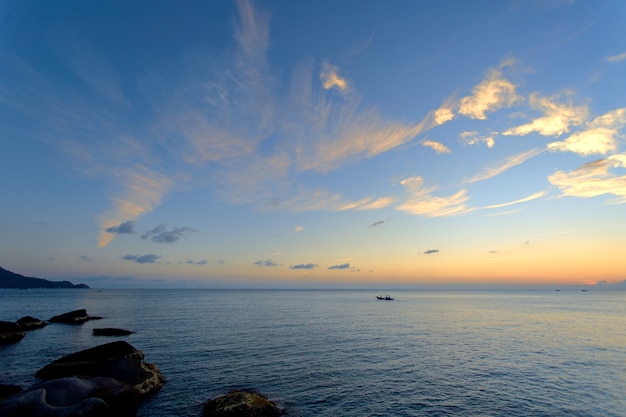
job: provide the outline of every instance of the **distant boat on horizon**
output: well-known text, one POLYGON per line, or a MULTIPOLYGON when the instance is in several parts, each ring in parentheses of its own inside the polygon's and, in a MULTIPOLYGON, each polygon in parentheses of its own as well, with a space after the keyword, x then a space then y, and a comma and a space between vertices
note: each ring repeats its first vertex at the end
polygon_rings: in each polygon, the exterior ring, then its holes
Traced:
POLYGON ((375 297, 379 300, 386 300, 388 301, 393 300, 395 299, 389 296, 390 295, 387 295, 383 296, 377 296, 375 297))

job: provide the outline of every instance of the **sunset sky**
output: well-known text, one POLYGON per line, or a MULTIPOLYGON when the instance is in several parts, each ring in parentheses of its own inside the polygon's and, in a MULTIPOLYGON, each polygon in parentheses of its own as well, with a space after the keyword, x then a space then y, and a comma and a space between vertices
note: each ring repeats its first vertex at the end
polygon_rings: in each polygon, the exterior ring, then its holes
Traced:
POLYGON ((626 277, 626 1, 521 1, 283 1, 3 2, 0 6, 0 266, 23 275, 83 282, 93 286, 196 286, 450 284, 616 284, 626 277))

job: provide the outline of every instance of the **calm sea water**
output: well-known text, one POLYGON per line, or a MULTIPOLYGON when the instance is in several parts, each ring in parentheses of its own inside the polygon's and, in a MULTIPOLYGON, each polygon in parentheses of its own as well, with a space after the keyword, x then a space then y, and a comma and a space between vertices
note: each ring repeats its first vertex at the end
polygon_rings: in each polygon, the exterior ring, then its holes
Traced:
POLYGON ((0 347, 0 383, 34 384, 35 370, 68 353, 115 340, 91 335, 93 327, 123 327, 137 332, 123 339, 144 352, 146 361, 157 365, 169 380, 162 390, 140 408, 139 416, 200 416, 202 402, 235 388, 254 389, 285 407, 291 416, 626 416, 626 292, 534 291, 466 292, 440 291, 395 291, 395 301, 377 301, 371 291, 263 290, 0 290, 0 320, 16 320, 25 314, 45 319, 80 307, 105 319, 78 326, 55 324, 31 332, 18 344, 0 347))

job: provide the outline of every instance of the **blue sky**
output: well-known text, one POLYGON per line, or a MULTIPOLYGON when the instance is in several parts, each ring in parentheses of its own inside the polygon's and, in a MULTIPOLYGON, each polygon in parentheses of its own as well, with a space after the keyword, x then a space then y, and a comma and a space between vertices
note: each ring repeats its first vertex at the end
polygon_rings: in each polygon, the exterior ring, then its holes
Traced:
POLYGON ((311 285, 611 283, 626 280, 626 129, 626 3, 619 1, 385 1, 345 1, 173 2, 7 2, 0 6, 0 187, 0 265, 18 273, 55 279, 81 279, 104 286, 126 283, 181 285, 311 285))

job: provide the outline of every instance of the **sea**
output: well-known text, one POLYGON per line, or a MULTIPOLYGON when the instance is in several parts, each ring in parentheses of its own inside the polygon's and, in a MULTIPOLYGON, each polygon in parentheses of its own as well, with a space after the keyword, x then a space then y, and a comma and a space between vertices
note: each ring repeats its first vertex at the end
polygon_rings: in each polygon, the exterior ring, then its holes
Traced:
POLYGON ((374 290, 243 290, 91 289, 87 290, 0 290, 0 320, 14 321, 27 314, 42 319, 84 307, 90 315, 104 317, 81 325, 54 324, 29 332, 19 343, 0 347, 0 382, 29 386, 37 382, 34 373, 48 363, 67 354, 122 338, 144 353, 146 362, 156 364, 168 380, 162 389, 140 407, 138 417, 201 416, 203 402, 237 389, 253 390, 264 395, 284 409, 286 416, 570 416, 626 417, 626 291, 534 290, 405 290, 392 292, 393 301, 378 301, 374 290), (129 336, 118 338, 92 336, 93 327, 117 327, 135 331, 129 336))

